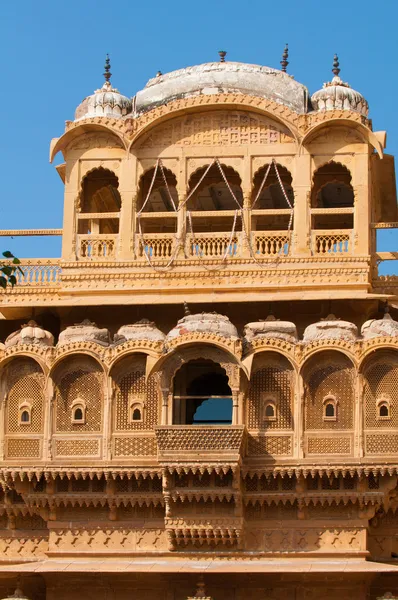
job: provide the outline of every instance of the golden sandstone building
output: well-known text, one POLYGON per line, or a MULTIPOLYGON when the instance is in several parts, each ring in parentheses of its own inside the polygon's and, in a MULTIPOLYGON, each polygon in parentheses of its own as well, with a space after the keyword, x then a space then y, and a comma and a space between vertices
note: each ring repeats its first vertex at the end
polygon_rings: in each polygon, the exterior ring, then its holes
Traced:
POLYGON ((112 86, 107 61, 104 86, 82 102, 61 136, 51 142, 51 161, 60 151, 65 161, 56 168, 65 185, 63 230, 18 232, 12 234, 62 234, 62 259, 23 260, 18 285, 1 293, 0 410, 0 594, 37 600, 118 599, 183 600, 196 597, 217 600, 359 600, 398 597, 398 277, 378 275, 378 263, 395 255, 376 252, 377 229, 398 226, 394 159, 384 153, 386 133, 373 130, 365 98, 341 79, 336 56, 331 81, 313 95, 286 72, 286 52, 280 69, 225 61, 222 51, 220 61, 156 75, 131 101, 112 86))

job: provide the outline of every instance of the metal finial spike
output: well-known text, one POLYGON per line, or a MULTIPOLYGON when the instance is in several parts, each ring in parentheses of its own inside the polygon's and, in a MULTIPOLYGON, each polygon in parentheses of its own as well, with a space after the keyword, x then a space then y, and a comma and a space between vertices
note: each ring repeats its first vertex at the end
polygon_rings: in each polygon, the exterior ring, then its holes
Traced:
POLYGON ((191 314, 189 308, 189 307, 186 301, 184 301, 184 316, 190 316, 191 314))
POLYGON ((332 71, 335 76, 338 77, 340 72, 338 56, 336 53, 334 56, 333 68, 332 71))
POLYGON ((110 67, 111 69, 109 54, 107 54, 106 57, 104 69, 105 69, 104 75, 103 73, 106 82, 109 82, 112 75, 110 71, 110 67))
POLYGON ((223 50, 219 51, 218 53, 220 57, 220 62, 225 62, 225 59, 227 52, 223 50))
POLYGON ((280 63, 282 67, 282 72, 287 72, 287 67, 289 63, 288 58, 288 44, 286 43, 282 57, 282 59, 280 62, 280 63))

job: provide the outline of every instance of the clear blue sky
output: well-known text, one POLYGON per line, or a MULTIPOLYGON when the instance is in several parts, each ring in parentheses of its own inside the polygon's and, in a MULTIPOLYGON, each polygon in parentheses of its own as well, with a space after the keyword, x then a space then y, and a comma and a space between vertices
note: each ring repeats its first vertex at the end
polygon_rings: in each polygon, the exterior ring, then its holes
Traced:
MULTIPOLYGON (((150 2, 89 0, 22 0, 18 2, 2 2, 0 15, 1 33, 0 39, 2 83, 2 136, 1 140, 2 198, 0 209, 0 229, 62 227, 63 186, 53 166, 48 163, 49 142, 63 133, 65 120, 73 118, 75 108, 85 96, 101 85, 105 53, 109 52, 112 64, 113 82, 125 95, 132 96, 159 70, 165 72, 190 65, 218 60, 218 50, 225 49, 229 60, 260 64, 278 68, 285 41, 290 44, 289 72, 313 92, 331 77, 333 53, 339 54, 342 77, 367 98, 375 130, 388 130, 387 151, 398 156, 398 120, 396 116, 398 91, 397 64, 398 48, 397 43, 398 1, 390 0, 332 3, 291 0, 278 1, 252 0, 244 2, 219 0, 150 2)), ((57 256, 58 250, 54 240, 30 242, 17 238, 10 241, 3 239, 4 244, 19 256, 57 256)), ((398 250, 397 232, 388 232, 379 249, 398 250)))

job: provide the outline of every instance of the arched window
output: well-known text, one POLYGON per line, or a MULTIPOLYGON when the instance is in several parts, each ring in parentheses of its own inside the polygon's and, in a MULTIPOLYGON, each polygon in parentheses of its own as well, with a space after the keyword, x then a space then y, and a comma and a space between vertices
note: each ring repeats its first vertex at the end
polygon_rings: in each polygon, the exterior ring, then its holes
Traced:
POLYGON ((210 360, 192 360, 182 366, 176 375, 174 382, 173 409, 173 424, 182 424, 197 425, 204 424, 209 425, 232 424, 232 393, 225 370, 218 364, 210 360))
POLYGON ((388 420, 391 418, 390 411, 390 402, 388 398, 382 397, 377 402, 377 419, 380 420, 388 420))
POLYGON ((331 396, 326 396, 323 401, 324 413, 323 417, 325 421, 336 421, 337 419, 337 406, 338 402, 336 398, 335 397, 330 395, 331 396))
POLYGON ((312 214, 312 229, 353 229, 353 210, 354 202, 354 193, 351 181, 351 173, 344 165, 332 161, 324 165, 315 171, 313 178, 313 185, 311 193, 311 208, 318 210, 312 214), (328 209, 346 209, 348 210, 332 213, 328 213, 328 209))
POLYGON ((264 416, 265 414, 265 420, 276 420, 276 408, 273 402, 268 402, 265 407, 265 411, 264 416))
POLYGON ((81 212, 77 214, 79 218, 78 229, 78 233, 83 234, 116 234, 119 230, 119 213, 121 206, 121 197, 118 190, 119 184, 118 178, 112 171, 99 167, 88 173, 82 181, 80 200, 80 206, 81 212), (114 219, 112 216, 104 218, 94 218, 84 217, 90 213, 115 213, 114 219))
POLYGON ((142 422, 143 420, 143 408, 141 403, 133 403, 130 408, 131 420, 133 422, 142 422))
POLYGON ((32 408, 31 403, 25 402, 20 405, 19 409, 19 413, 20 417, 19 420, 21 425, 30 425, 31 423, 31 416, 32 408))
POLYGON ((85 423, 86 417, 86 406, 85 402, 80 399, 76 399, 72 404, 72 424, 76 424, 80 425, 85 423))

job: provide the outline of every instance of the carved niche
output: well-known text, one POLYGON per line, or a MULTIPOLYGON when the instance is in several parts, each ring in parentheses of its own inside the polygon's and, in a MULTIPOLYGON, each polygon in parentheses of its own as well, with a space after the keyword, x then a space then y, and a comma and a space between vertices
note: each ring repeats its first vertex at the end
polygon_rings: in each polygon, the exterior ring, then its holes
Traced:
POLYGON ((220 110, 196 114, 190 114, 173 119, 166 124, 155 128, 142 142, 139 147, 143 149, 159 147, 176 146, 238 146, 248 144, 259 144, 264 145, 293 142, 294 138, 286 127, 266 117, 255 113, 239 111, 224 111, 220 110))

